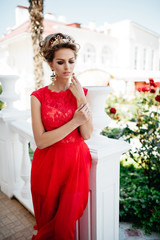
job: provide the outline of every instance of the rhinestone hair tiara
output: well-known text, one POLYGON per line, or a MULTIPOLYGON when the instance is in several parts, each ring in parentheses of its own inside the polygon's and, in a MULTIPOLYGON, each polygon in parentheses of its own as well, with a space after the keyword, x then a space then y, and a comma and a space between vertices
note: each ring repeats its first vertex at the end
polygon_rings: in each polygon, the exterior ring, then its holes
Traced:
POLYGON ((49 41, 49 47, 52 47, 62 43, 69 43, 73 44, 74 43, 75 45, 75 41, 70 38, 69 35, 65 40, 62 36, 58 35, 54 38, 56 39, 54 41, 53 39, 49 41))
POLYGON ((77 43, 75 43, 75 40, 72 40, 71 37, 67 36, 69 37, 65 38, 61 37, 63 36, 57 35, 53 41, 53 39, 49 41, 49 46, 50 48, 59 44, 68 43, 73 44, 77 46, 77 48, 76 52, 78 52, 80 48, 80 45, 77 43))

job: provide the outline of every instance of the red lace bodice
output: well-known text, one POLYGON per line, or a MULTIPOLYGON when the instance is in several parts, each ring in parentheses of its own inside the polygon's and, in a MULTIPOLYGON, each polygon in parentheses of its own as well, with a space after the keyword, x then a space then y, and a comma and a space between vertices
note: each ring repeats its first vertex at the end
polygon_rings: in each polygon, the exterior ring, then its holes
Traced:
MULTIPOLYGON (((41 88, 31 93, 33 94, 30 95, 34 95, 41 103, 41 115, 43 124, 46 131, 49 131, 59 127, 63 125, 72 119, 76 109, 77 109, 77 101, 69 88, 65 91, 56 92, 52 91, 47 86, 42 88, 41 88)), ((58 142, 66 143, 77 142, 82 140, 83 139, 79 132, 78 128, 77 128, 60 141, 58 142)), ((88 89, 84 88, 83 89, 86 96, 88 89)))

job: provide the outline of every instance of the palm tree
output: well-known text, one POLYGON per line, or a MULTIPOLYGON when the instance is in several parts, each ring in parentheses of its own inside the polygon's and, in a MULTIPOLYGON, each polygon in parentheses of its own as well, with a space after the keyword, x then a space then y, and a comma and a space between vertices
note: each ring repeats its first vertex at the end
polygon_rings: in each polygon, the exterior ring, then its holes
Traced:
POLYGON ((40 55, 39 54, 39 43, 42 39, 43 27, 43 0, 29 0, 30 6, 29 5, 30 21, 30 29, 32 41, 33 49, 33 54, 34 70, 35 88, 36 89, 38 89, 43 86, 44 82, 43 77, 44 79, 43 62, 43 61, 40 55))

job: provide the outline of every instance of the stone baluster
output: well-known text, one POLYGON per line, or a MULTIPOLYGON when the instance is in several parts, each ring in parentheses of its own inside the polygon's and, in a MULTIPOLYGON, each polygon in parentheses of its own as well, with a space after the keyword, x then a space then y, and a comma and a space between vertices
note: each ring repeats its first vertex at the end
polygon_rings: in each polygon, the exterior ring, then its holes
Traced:
POLYGON ((0 99, 4 102, 5 102, 7 106, 4 110, 3 108, 3 112, 5 111, 9 112, 10 111, 16 110, 14 108, 14 101, 18 99, 18 96, 15 91, 15 86, 16 82, 19 77, 16 75, 0 75, 0 81, 2 85, 2 91, 3 89, 1 96, 0 94, 0 99))
POLYGON ((29 155, 28 143, 29 143, 27 139, 22 136, 19 136, 20 140, 22 144, 23 149, 22 151, 23 153, 21 163, 21 171, 20 175, 23 180, 24 184, 21 190, 22 197, 26 199, 31 199, 30 186, 30 177, 31 167, 31 163, 29 155))

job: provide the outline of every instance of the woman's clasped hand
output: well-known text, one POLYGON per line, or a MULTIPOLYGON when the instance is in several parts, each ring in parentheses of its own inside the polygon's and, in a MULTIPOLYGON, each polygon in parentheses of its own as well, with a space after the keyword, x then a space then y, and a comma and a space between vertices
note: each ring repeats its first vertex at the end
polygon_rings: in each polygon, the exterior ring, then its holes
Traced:
POLYGON ((76 110, 73 118, 75 118, 78 124, 78 125, 82 125, 87 122, 90 118, 91 117, 91 113, 89 108, 88 103, 84 104, 83 104, 76 110))

